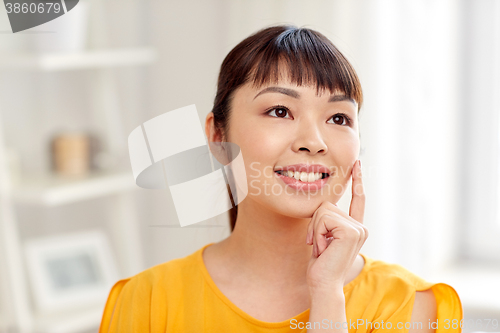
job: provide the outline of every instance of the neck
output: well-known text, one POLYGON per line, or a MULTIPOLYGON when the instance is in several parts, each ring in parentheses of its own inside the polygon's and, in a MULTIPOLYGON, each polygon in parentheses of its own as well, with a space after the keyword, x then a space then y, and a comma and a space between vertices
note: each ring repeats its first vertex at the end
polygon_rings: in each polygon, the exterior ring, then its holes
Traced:
POLYGON ((306 244, 306 238, 307 228, 310 218, 302 219, 288 217, 269 210, 251 200, 246 200, 238 206, 238 215, 235 227, 231 235, 220 244, 224 252, 232 263, 236 265, 241 272, 253 278, 270 283, 278 281, 284 285, 294 285, 306 283, 306 272, 313 248, 306 244))

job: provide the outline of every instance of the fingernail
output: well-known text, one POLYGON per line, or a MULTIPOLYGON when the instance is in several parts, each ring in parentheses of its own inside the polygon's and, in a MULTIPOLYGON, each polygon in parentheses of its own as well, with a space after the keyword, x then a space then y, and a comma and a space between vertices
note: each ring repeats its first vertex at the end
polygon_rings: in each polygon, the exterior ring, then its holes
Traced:
POLYGON ((361 160, 358 160, 359 167, 361 168, 361 160))

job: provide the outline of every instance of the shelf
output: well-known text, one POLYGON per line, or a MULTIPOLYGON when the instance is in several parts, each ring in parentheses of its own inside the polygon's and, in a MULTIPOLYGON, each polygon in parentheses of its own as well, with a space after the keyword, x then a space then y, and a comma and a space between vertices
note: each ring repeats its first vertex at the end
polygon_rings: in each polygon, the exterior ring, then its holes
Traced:
POLYGON ((33 54, 0 54, 0 70, 29 70, 52 71, 58 71, 112 67, 139 65, 143 65, 151 63, 157 59, 157 52, 152 48, 142 47, 144 48, 131 48, 100 50, 89 50, 84 52, 72 53, 55 53, 33 54))
POLYGON ((91 308, 72 312, 49 315, 41 315, 35 316, 34 326, 37 333, 78 333, 94 329, 97 331, 101 321, 104 308, 105 307, 101 305, 91 308))
POLYGON ((138 188, 135 182, 131 171, 123 171, 121 172, 102 172, 94 173, 81 179, 70 179, 61 177, 56 175, 34 178, 25 178, 19 184, 14 184, 13 193, 14 200, 19 203, 39 205, 54 206, 95 198, 115 193, 126 190, 130 190, 138 188))

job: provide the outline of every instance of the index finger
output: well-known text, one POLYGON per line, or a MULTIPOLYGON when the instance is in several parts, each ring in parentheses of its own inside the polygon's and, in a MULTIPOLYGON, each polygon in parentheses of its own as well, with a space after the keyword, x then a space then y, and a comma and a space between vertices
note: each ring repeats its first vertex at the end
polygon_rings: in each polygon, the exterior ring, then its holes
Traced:
POLYGON ((352 170, 352 197, 349 211, 349 215, 358 222, 363 223, 365 203, 365 197, 363 184, 362 179, 361 164, 360 160, 357 160, 352 170))

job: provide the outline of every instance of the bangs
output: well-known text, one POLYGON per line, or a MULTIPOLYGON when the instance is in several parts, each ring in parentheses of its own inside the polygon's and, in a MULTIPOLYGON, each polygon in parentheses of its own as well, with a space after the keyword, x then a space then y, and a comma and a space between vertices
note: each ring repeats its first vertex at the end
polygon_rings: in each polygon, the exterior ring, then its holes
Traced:
POLYGON ((332 94, 340 92, 357 102, 359 110, 363 101, 361 86, 357 75, 350 63, 341 53, 326 37, 319 33, 311 30, 292 27, 288 27, 281 33, 273 37, 266 43, 262 44, 260 49, 255 50, 254 57, 249 58, 245 66, 247 70, 245 82, 253 82, 253 87, 259 87, 268 84, 276 83, 280 80, 287 79, 298 86, 314 86, 319 94, 327 90, 332 94))

